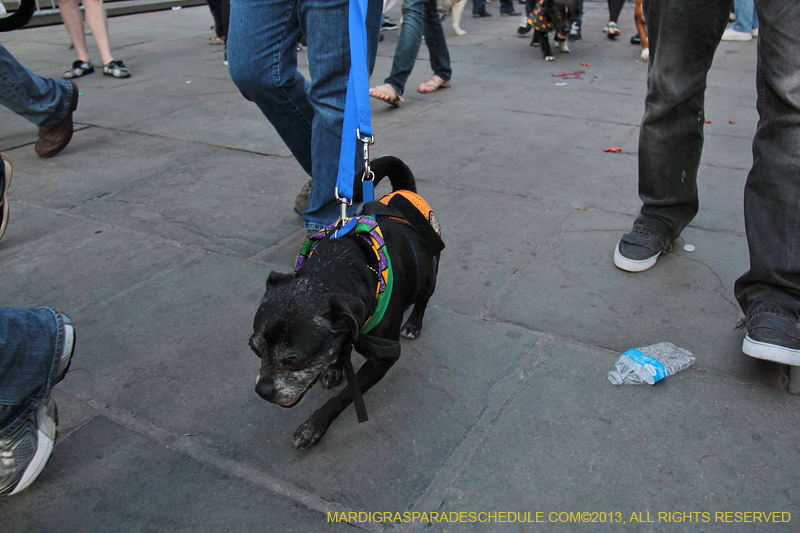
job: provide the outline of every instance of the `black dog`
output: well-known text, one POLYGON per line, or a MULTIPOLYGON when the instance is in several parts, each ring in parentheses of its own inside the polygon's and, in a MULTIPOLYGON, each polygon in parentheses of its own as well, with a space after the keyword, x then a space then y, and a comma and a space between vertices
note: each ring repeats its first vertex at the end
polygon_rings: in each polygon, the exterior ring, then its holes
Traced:
POLYGON ((533 19, 534 35, 530 46, 540 46, 542 50, 544 61, 552 61, 556 58, 553 55, 549 40, 548 33, 552 31, 556 34, 555 40, 559 45, 559 49, 564 53, 569 53, 567 38, 573 22, 579 13, 578 0, 527 0, 526 6, 533 19))
MULTIPOLYGON (((254 331, 249 344, 262 362, 255 391, 264 399, 287 408, 296 406, 318 379, 324 388, 335 387, 349 371, 347 386, 312 414, 295 432, 293 442, 294 448, 311 448, 321 439, 334 419, 355 399, 358 412, 361 391, 365 392, 379 381, 399 358, 399 337, 415 338, 420 334, 424 312, 435 287, 440 250, 444 246, 438 236, 438 223, 432 213, 425 229, 401 220, 415 218, 390 206, 403 204, 404 198, 396 203, 393 196, 388 205, 376 202, 365 204, 364 213, 371 206, 376 215, 390 261, 392 274, 391 293, 382 319, 367 336, 359 333, 375 310, 383 263, 368 240, 356 233, 333 239, 327 233, 294 274, 270 273, 266 283, 266 290, 254 319, 254 331), (353 390, 350 350, 353 346, 367 358, 355 377, 359 386, 353 390), (402 325, 404 312, 413 304, 414 308, 407 321, 402 325), (438 239, 439 246, 430 244, 438 239)), ((416 192, 415 180, 409 168, 399 158, 384 156, 373 161, 374 185, 387 175, 394 190, 416 192)), ((361 176, 355 179, 354 200, 361 201, 361 176)))

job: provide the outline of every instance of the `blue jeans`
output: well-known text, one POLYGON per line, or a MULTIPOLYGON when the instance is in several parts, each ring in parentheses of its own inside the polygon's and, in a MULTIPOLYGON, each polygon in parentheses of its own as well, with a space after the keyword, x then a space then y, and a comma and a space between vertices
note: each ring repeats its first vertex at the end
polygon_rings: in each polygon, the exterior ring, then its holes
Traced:
POLYGON ((736 17, 736 19, 730 28, 739 32, 748 33, 759 27, 758 17, 756 12, 754 0, 734 0, 734 10, 736 17))
POLYGON ((18 426, 26 420, 27 416, 41 404, 51 389, 63 348, 64 338, 64 324, 62 315, 56 310, 49 308, 0 308, 0 438, 16 430, 18 426))
MULTIPOLYGON (((341 212, 334 193, 337 179, 344 113, 345 97, 350 65, 350 55, 347 0, 232 0, 228 41, 229 73, 245 98, 255 103, 271 123, 301 166, 315 180, 304 217, 306 229, 321 229, 335 221, 341 212), (306 80, 297 68, 296 44, 302 33, 306 36, 308 45, 307 53, 311 80, 306 80)), ((382 0, 370 0, 367 17, 368 67, 370 74, 375 62, 382 10, 382 0)), ((354 163, 361 160, 360 146, 354 154, 354 163)))
MULTIPOLYGON (((751 269, 736 281, 734 291, 739 304, 748 317, 769 310, 796 320, 800 314, 800 204, 800 159, 797 148, 800 144, 800 90, 794 73, 800 69, 800 38, 796 32, 800 19, 800 3, 777 0, 762 0, 757 3, 761 25, 758 46, 757 84, 759 121, 753 144, 754 160, 744 192, 744 210, 751 269)), ((639 141, 639 192, 643 205, 634 225, 634 230, 653 235, 665 246, 672 242, 697 214, 699 204, 696 181, 703 146, 704 98, 707 74, 730 12, 732 0, 661 0, 644 3, 649 35, 651 58, 648 69, 648 88, 639 141)))
POLYGON ((66 81, 43 78, 34 74, 15 59, 4 47, 0 44, 0 103, 15 113, 28 120, 40 128, 48 129, 57 125, 64 119, 68 112, 73 90, 72 84, 66 81))
POLYGON ((384 82, 393 87, 399 94, 403 94, 405 85, 416 61, 423 35, 430 54, 430 61, 433 73, 446 81, 450 79, 452 74, 449 54, 440 17, 438 13, 436 0, 405 0, 402 7, 403 20, 390 75, 384 82))

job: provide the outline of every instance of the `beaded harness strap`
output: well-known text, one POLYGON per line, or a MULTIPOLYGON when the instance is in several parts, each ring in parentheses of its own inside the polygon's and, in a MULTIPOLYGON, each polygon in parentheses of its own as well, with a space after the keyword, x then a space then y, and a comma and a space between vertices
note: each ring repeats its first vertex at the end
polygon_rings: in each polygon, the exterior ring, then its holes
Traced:
POLYGON ((331 239, 354 234, 361 238, 370 245, 378 260, 379 268, 375 304, 370 316, 360 330, 360 334, 366 333, 373 329, 382 319, 391 297, 393 282, 393 273, 389 256, 381 230, 374 217, 370 216, 360 216, 352 218, 344 227, 353 224, 353 228, 343 234, 334 235, 339 225, 334 224, 308 238, 301 249, 296 262, 295 271, 299 270, 303 264, 312 254, 321 241, 327 237, 331 239), (355 220, 355 224, 351 221, 355 220))

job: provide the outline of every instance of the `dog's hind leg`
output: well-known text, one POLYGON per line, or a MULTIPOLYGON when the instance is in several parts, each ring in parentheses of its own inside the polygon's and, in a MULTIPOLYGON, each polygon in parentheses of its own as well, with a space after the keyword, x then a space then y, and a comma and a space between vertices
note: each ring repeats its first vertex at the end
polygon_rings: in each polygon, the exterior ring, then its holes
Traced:
POLYGON ((460 23, 466 2, 466 0, 460 0, 454 4, 452 8, 452 25, 454 30, 457 35, 461 36, 466 35, 466 31, 462 30, 460 26, 460 23))
POLYGON ((425 290, 415 302, 413 309, 409 317, 403 326, 400 333, 404 338, 414 339, 418 338, 421 332, 424 315, 426 308, 430 298, 434 293, 436 284, 436 277, 438 273, 438 268, 439 256, 434 257, 433 278, 430 284, 429 290, 425 290))
MULTIPOLYGON (((308 449, 317 444, 325 434, 333 420, 337 417, 353 402, 349 384, 339 393, 328 401, 311 415, 296 431, 293 438, 293 447, 297 449, 308 449)), ((398 359, 369 359, 361 366, 355 375, 362 393, 366 392, 386 375, 386 373, 398 359)))

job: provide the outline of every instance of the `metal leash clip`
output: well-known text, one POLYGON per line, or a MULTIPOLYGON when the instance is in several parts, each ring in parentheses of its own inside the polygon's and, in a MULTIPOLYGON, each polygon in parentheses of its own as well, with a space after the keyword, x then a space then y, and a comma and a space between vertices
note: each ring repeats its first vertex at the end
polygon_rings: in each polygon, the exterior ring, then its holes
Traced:
POLYGON ((370 168, 370 164, 369 147, 375 142, 374 134, 368 137, 362 136, 359 129, 357 129, 357 137, 362 144, 363 148, 364 170, 362 178, 362 189, 363 203, 367 203, 374 200, 374 189, 372 183, 374 179, 374 174, 370 168), (369 185, 365 183, 369 181, 369 185))
POLYGON ((347 219, 347 207, 352 204, 347 198, 339 195, 339 188, 335 186, 335 196, 340 205, 341 210, 340 218, 334 224, 343 226, 347 219))

